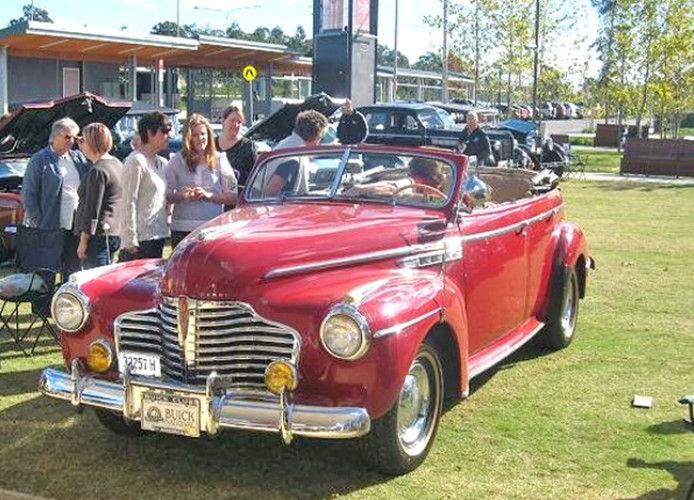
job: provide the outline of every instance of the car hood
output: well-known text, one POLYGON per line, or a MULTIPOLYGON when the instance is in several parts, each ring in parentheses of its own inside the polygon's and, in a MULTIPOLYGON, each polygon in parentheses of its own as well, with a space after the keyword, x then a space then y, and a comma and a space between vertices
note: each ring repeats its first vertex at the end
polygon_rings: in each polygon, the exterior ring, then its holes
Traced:
POLYGON ((93 122, 100 122, 111 128, 131 108, 131 103, 125 102, 110 102, 101 97, 88 93, 80 94, 47 102, 25 103, 8 117, 0 123, 0 155, 31 155, 48 144, 51 124, 58 119, 65 117, 69 117, 76 121, 81 128, 93 122))
POLYGON ((185 295, 193 298, 215 300, 251 300, 265 281, 278 280, 312 271, 333 269, 391 258, 390 251, 404 257, 417 244, 431 244, 432 227, 440 227, 443 220, 441 213, 403 207, 346 204, 286 203, 282 205, 247 205, 224 214, 195 231, 178 246, 167 263, 162 281, 161 290, 164 295, 173 296, 185 295))
POLYGON ((262 140, 272 142, 277 142, 287 137, 292 133, 297 115, 302 111, 309 110, 317 110, 327 117, 329 117, 341 106, 341 102, 336 101, 325 93, 320 93, 306 98, 302 103, 285 104, 282 108, 271 114, 248 130, 245 136, 255 140, 262 140))
POLYGON ((499 124, 498 127, 499 128, 508 130, 522 134, 527 134, 532 131, 536 130, 536 124, 533 122, 515 119, 509 119, 499 124))

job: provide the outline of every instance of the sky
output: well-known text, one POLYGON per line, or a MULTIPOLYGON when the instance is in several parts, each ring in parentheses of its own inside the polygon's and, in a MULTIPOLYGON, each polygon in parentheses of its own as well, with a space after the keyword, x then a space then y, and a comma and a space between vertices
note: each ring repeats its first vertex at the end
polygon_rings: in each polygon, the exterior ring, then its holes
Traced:
MULTIPOLYGON (((223 30, 235 20, 244 31, 249 32, 260 26, 271 28, 279 25, 287 35, 294 35, 297 26, 303 26, 308 36, 312 34, 312 0, 204 0, 34 0, 34 6, 46 10, 55 23, 92 29, 127 30, 136 33, 148 33, 152 26, 163 21, 176 22, 178 17, 181 24, 189 24, 223 30)), ((411 64, 429 51, 437 52, 443 43, 443 33, 423 24, 421 20, 424 14, 436 14, 443 6, 438 0, 379 0, 379 43, 394 48, 395 2, 398 1, 398 50, 407 56, 411 64), (423 11, 422 6, 428 6, 427 12, 423 11)), ((6 26, 10 20, 22 16, 22 6, 31 3, 31 0, 0 0, 0 27, 6 26)), ((587 12, 588 21, 575 28, 587 30, 586 34, 590 39, 591 26, 596 25, 590 19, 591 12, 587 12)), ((588 0, 579 0, 587 4, 588 0)))

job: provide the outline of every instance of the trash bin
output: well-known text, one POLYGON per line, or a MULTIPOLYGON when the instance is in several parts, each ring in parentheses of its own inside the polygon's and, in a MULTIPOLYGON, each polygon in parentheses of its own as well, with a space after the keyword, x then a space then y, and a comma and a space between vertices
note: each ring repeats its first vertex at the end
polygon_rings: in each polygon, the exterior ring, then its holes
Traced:
POLYGON ((638 127, 635 125, 629 125, 627 129, 627 132, 626 137, 633 138, 639 137, 638 131, 638 127))

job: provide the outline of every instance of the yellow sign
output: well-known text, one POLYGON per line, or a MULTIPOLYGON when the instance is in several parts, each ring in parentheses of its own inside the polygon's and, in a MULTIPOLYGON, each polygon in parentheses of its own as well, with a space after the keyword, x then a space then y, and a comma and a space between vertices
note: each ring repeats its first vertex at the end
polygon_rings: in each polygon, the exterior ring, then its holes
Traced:
POLYGON ((252 65, 247 65, 243 68, 242 73, 242 75, 245 80, 249 82, 254 81, 257 76, 257 69, 252 65))

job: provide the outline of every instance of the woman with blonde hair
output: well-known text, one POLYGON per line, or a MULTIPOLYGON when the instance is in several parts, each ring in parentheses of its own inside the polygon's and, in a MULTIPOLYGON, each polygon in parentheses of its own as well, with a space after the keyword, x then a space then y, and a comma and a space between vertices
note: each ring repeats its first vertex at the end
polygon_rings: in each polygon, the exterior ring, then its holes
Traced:
POLYGON ((81 152, 93 163, 92 167, 83 178, 78 189, 79 201, 74 223, 74 231, 79 240, 77 251, 77 255, 84 269, 100 266, 110 263, 114 253, 119 249, 120 237, 112 235, 118 234, 114 213, 122 198, 121 173, 123 167, 121 162, 110 154, 113 145, 113 141, 110 130, 103 123, 92 123, 83 128, 82 136, 77 139, 81 152))
POLYGON ((237 180, 225 155, 218 152, 215 147, 211 125, 205 117, 199 114, 192 114, 188 120, 184 131, 183 142, 183 149, 170 160, 166 169, 167 199, 173 206, 171 225, 172 248, 176 246, 185 236, 202 224, 222 213, 225 205, 232 205, 236 203, 237 191, 237 180))

